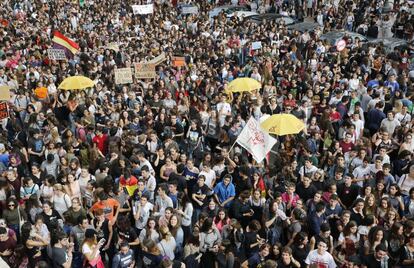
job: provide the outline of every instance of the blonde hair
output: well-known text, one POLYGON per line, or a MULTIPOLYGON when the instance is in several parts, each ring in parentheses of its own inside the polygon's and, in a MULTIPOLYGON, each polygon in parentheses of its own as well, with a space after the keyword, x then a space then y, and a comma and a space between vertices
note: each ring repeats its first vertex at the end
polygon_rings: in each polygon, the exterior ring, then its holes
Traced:
POLYGON ((169 226, 162 225, 159 230, 160 236, 161 234, 162 239, 166 239, 164 240, 169 241, 171 239, 172 235, 168 227, 169 226))
POLYGON ((56 183, 53 187, 53 189, 59 191, 63 191, 63 187, 62 184, 58 183, 56 183))

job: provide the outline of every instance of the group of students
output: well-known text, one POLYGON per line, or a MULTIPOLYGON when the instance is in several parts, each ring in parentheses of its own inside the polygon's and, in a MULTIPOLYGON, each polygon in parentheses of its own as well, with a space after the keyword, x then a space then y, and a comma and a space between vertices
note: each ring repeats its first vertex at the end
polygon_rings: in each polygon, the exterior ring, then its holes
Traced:
POLYGON ((155 0, 153 14, 144 15, 134 14, 131 5, 147 4, 148 1, 49 1, 28 1, 6 0, 0 3, 0 86, 10 86, 9 117, 3 120, 0 132, 0 267, 106 267, 127 268, 186 267, 324 267, 414 267, 414 262, 413 59, 410 45, 390 51, 381 44, 365 44, 345 34, 346 48, 341 52, 319 37, 322 33, 336 29, 355 30, 376 26, 388 35, 395 33, 410 42, 413 16, 407 13, 410 3, 403 1, 374 1, 306 1, 185 1, 198 7, 198 14, 182 14, 182 6, 173 1, 155 0), (305 129, 296 135, 275 136, 277 142, 263 162, 258 163, 235 142, 251 116, 259 121, 267 115, 289 113, 304 121, 305 129), (225 4, 249 5, 257 11, 289 15, 301 20, 305 14, 320 25, 312 31, 291 31, 281 22, 258 23, 236 16, 228 18, 224 11, 215 17, 209 16, 211 10, 225 4), (134 63, 152 60, 164 52, 167 59, 157 65, 155 79, 133 79, 133 84, 115 85, 114 69, 129 67, 134 63), (49 60, 47 52, 56 29, 78 42, 82 51, 65 61, 49 60), (94 80, 95 86, 86 90, 66 91, 56 89, 63 78, 81 74, 94 80), (238 77, 249 77, 260 82, 263 87, 249 93, 227 93, 227 84, 238 77), (382 12, 392 4, 394 20, 383 24, 382 12), (177 67, 171 57, 184 56, 184 66, 177 67), (36 89, 47 87, 47 97, 40 97, 36 89), (261 49, 251 49, 254 41, 261 41, 261 49), (408 26, 401 33, 400 25, 408 26), (396 28, 386 28, 395 22, 396 28))

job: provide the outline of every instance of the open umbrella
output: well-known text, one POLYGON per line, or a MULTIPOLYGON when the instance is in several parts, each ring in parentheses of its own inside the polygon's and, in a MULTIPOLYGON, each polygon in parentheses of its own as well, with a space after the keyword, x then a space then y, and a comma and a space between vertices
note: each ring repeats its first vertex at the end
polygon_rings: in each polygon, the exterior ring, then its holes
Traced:
POLYGON ((86 77, 82 76, 74 76, 66 78, 62 81, 58 88, 64 90, 69 90, 82 89, 89 88, 95 86, 95 83, 90 79, 86 77))
POLYGON ((229 91, 233 93, 238 92, 250 92, 254 90, 260 89, 262 85, 261 84, 261 83, 254 79, 250 78, 237 78, 229 83, 227 87, 227 91, 229 91))
POLYGON ((302 130, 303 130, 305 126, 303 122, 295 116, 291 114, 275 114, 266 119, 261 125, 262 128, 269 133, 275 134, 280 136, 283 135, 293 134, 297 134, 302 130))

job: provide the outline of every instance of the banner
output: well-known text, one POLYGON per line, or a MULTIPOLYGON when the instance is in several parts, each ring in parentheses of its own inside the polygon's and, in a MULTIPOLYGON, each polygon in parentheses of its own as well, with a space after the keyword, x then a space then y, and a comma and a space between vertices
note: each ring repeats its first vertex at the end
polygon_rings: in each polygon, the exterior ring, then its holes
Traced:
POLYGON ((0 120, 1 120, 5 119, 9 117, 8 107, 7 102, 0 102, 0 120))
POLYGON ((185 57, 179 57, 176 56, 172 57, 172 65, 175 67, 180 67, 185 66, 185 57))
POLYGON ((260 126, 259 122, 258 122, 252 117, 251 117, 237 139, 236 142, 249 152, 258 163, 262 162, 273 146, 276 144, 277 140, 269 135, 268 133, 264 132, 260 126))
POLYGON ((118 84, 124 84, 133 83, 132 74, 132 69, 130 68, 119 68, 114 70, 115 76, 115 83, 118 84))
POLYGON ((155 64, 151 63, 136 63, 134 64, 135 70, 135 76, 137 79, 150 78, 152 78, 151 79, 156 77, 155 66, 155 64))
POLYGON ((138 15, 152 14, 154 10, 153 5, 154 4, 149 4, 145 5, 132 5, 133 13, 135 15, 140 14, 138 15))
POLYGON ((160 54, 160 55, 149 61, 148 62, 148 63, 152 63, 153 64, 158 65, 160 64, 166 60, 166 56, 164 52, 160 54))
POLYGON ((183 7, 182 8, 182 12, 180 13, 185 14, 198 14, 198 7, 196 6, 185 6, 183 7))
POLYGON ((49 60, 64 60, 66 59, 66 55, 64 50, 62 49, 55 49, 51 48, 47 50, 49 60))

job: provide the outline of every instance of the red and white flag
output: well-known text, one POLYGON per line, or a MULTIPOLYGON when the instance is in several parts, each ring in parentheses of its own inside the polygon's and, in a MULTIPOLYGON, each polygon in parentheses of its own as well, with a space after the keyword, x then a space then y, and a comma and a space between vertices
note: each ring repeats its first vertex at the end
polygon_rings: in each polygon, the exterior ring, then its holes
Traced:
POLYGON ((261 127, 259 123, 252 117, 251 117, 242 131, 236 141, 239 144, 244 148, 250 153, 251 153, 254 159, 259 163, 265 158, 267 154, 272 148, 276 144, 277 140, 264 131, 261 127))

